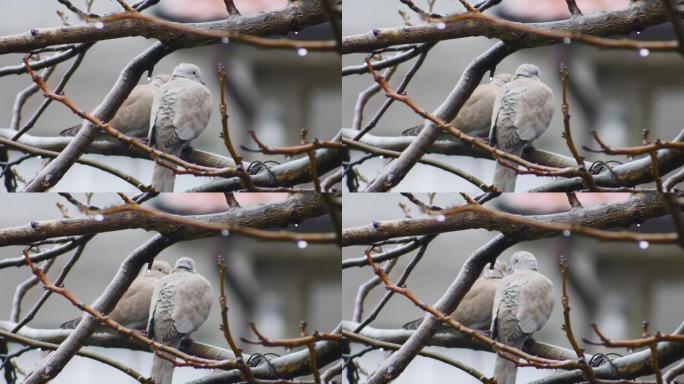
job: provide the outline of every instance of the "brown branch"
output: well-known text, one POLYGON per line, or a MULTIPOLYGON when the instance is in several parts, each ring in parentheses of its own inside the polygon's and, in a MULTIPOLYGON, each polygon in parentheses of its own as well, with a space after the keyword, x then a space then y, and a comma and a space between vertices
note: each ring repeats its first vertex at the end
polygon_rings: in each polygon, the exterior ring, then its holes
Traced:
MULTIPOLYGON (((119 178, 143 192, 151 192, 155 190, 149 185, 144 184, 143 182, 130 175, 96 161, 88 159, 78 159, 76 163, 87 165, 113 175, 119 178)), ((59 156, 59 152, 51 151, 33 147, 0 137, 0 143, 6 146, 31 155, 49 158, 55 158, 59 156)))
POLYGON ((574 234, 590 237, 605 241, 625 241, 637 243, 642 242, 668 244, 677 242, 677 233, 639 233, 628 231, 612 231, 600 229, 606 227, 625 226, 633 222, 664 215, 667 211, 661 195, 655 194, 643 194, 634 196, 625 202, 589 208, 574 209, 567 212, 543 215, 534 215, 526 216, 507 213, 476 204, 468 204, 444 210, 438 213, 444 216, 444 220, 435 216, 431 216, 408 219, 377 221, 365 226, 345 229, 342 234, 344 246, 372 243, 381 240, 404 236, 424 235, 475 228, 494 230, 528 240, 560 235, 567 236, 574 234))
MULTIPOLYGON (((422 158, 418 160, 418 163, 432 166, 438 168, 462 178, 475 186, 485 192, 493 192, 497 190, 489 184, 488 184, 474 176, 460 169, 451 166, 451 165, 432 159, 422 158)), ((366 152, 393 158, 398 158, 401 154, 401 152, 384 149, 366 144, 343 137, 342 142, 350 147, 366 152)))
MULTIPOLYGON (((580 154, 575 145, 570 128, 570 119, 569 106, 567 94, 568 86, 568 79, 569 73, 566 65, 561 63, 561 71, 560 69, 562 88, 562 102, 561 106, 563 118, 563 124, 564 128, 563 137, 572 155, 576 161, 579 175, 584 181, 587 188, 592 191, 596 191, 597 187, 593 179, 593 177, 588 171, 585 166, 584 158, 580 154)), ((576 7, 573 0, 568 0, 568 6, 571 2, 576 7)))
MULTIPOLYGON (((363 122, 364 110, 369 100, 381 90, 380 85, 375 82, 358 94, 354 109, 354 114, 352 122, 352 129, 361 130, 361 125, 363 122)), ((390 67, 384 72, 382 76, 389 81, 396 71, 397 67, 396 65, 390 67)))
POLYGON ((440 20, 447 26, 431 24, 377 29, 364 34, 348 36, 343 39, 342 49, 344 54, 374 51, 392 45, 421 43, 476 36, 482 36, 501 40, 506 43, 514 44, 518 48, 530 48, 561 43, 566 39, 608 49, 628 49, 632 50, 647 49, 652 52, 657 51, 668 52, 675 51, 678 47, 678 41, 643 41, 624 39, 603 38, 599 36, 626 34, 632 31, 637 20, 641 28, 659 24, 667 19, 666 13, 662 2, 633 2, 630 7, 617 11, 600 13, 557 21, 537 23, 523 23, 508 21, 478 12, 468 12, 445 17, 440 20))
MULTIPOLYGON (((235 149, 230 138, 230 135, 228 125, 228 113, 227 104, 225 98, 225 71, 222 61, 218 65, 218 70, 220 89, 220 109, 222 129, 222 136, 224 144, 236 165, 237 174, 242 181, 245 188, 250 191, 255 191, 256 188, 251 180, 250 176, 246 171, 242 163, 242 159, 235 149)), ((226 5, 228 8, 228 3, 232 4, 232 1, 226 0, 226 5)))
POLYGON ((678 9, 678 3, 674 0, 663 0, 668 16, 672 24, 673 29, 678 42, 677 49, 681 55, 684 55, 684 24, 682 21, 682 17, 678 9))
POLYGON ((644 337, 638 339, 624 340, 613 340, 604 335, 599 329, 596 324, 591 324, 592 329, 600 339, 599 343, 585 339, 584 342, 594 345, 600 345, 612 348, 625 348, 634 349, 659 343, 668 341, 671 342, 684 342, 684 335, 680 334, 662 334, 659 332, 652 336, 644 337))
POLYGON ((616 148, 610 146, 604 142, 596 131, 592 131, 591 134, 600 146, 602 148, 598 150, 585 147, 584 148, 593 152, 603 153, 613 155, 619 155, 636 156, 644 154, 649 154, 661 149, 684 149, 684 142, 678 141, 663 141, 657 140, 653 143, 649 143, 639 146, 616 148))
POLYGON ((343 337, 339 334, 331 333, 320 333, 317 331, 310 335, 306 335, 295 338, 283 339, 274 339, 268 338, 259 332, 254 323, 250 322, 248 324, 251 330, 259 340, 257 341, 250 341, 242 338, 243 341, 251 344, 262 345, 268 347, 278 347, 293 348, 302 346, 324 340, 337 341, 341 341, 343 337))
POLYGON ((225 293, 225 264, 223 256, 219 255, 218 262, 220 289, 219 302, 221 310, 221 329, 225 338, 236 358, 236 362, 242 374, 242 377, 247 383, 252 384, 254 383, 254 377, 249 366, 245 362, 243 358, 241 349, 238 347, 231 334, 227 314, 228 310, 227 299, 225 293))
MULTIPOLYGON (((40 89, 34 82, 22 91, 17 94, 15 100, 13 108, 12 116, 10 124, 10 129, 17 130, 19 129, 19 125, 21 121, 22 115, 22 110, 25 104, 29 99, 33 95, 40 89)), ((47 81, 53 72, 56 67, 54 65, 47 68, 41 72, 40 77, 45 81, 47 81)))
MULTIPOLYGON (((75 353, 80 356, 100 362, 110 366, 122 372, 142 384, 152 384, 152 382, 143 375, 126 365, 117 362, 97 353, 86 351, 79 351, 75 353)), ((57 344, 35 340, 0 329, 0 336, 6 339, 25 345, 45 350, 56 350, 59 345, 57 344)))
MULTIPOLYGON (((455 367, 467 373, 484 384, 496 384, 496 382, 474 368, 467 365, 457 360, 429 351, 423 350, 418 353, 418 355, 434 359, 455 367)), ((399 344, 377 340, 352 332, 343 329, 342 334, 346 337, 352 340, 379 348, 391 350, 397 350, 402 346, 399 344)))
POLYGON ((310 153, 318 149, 325 148, 340 150, 343 148, 342 143, 337 141, 320 141, 316 139, 312 142, 305 142, 295 146, 281 147, 274 147, 264 144, 256 135, 255 131, 251 130, 249 132, 250 136, 258 146, 259 150, 249 150, 253 152, 259 152, 265 154, 274 154, 290 156, 305 153, 310 153))
POLYGON ((582 12, 581 11, 577 5, 575 0, 566 0, 567 5, 568 9, 572 16, 582 16, 582 12))
POLYGON ((233 0, 224 0, 224 3, 227 11, 229 15, 234 16, 239 16, 241 15, 239 11, 235 5, 233 0))
POLYGON ((563 309, 563 323, 562 328, 565 332, 566 336, 577 356, 578 360, 578 368, 584 372, 586 379, 591 383, 596 383, 596 378, 592 368, 585 359, 584 352, 577 341, 573 332, 570 317, 570 308, 568 290, 568 264, 565 256, 561 256, 560 266, 562 283, 562 292, 561 301, 563 309))

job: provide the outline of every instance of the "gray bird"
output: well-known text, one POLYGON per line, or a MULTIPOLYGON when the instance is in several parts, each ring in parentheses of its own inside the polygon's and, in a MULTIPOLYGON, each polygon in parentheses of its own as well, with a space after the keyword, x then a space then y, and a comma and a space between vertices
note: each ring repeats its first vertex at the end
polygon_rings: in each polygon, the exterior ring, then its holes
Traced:
MULTIPOLYGON (((551 315, 555 302, 555 292, 553 283, 545 276, 538 272, 536 258, 532 253, 524 251, 514 253, 511 259, 513 272, 501 280, 494 300, 491 329, 491 337, 498 342, 521 349, 528 338, 543 327, 551 315)), ((500 384, 515 384, 517 367, 514 363, 497 355, 495 364, 494 379, 500 384)))
MULTIPOLYGON (((147 326, 151 298, 157 282, 164 276, 169 274, 172 268, 167 262, 155 259, 150 270, 145 269, 142 274, 135 279, 110 313, 109 317, 113 320, 128 328, 139 330, 145 330, 147 326)), ((66 329, 75 329, 82 318, 77 318, 63 323, 60 327, 66 329)), ((99 324, 96 331, 108 331, 112 329, 104 325, 99 324)))
MULTIPOLYGON (((540 69, 532 64, 522 64, 517 68, 513 79, 502 87, 502 91, 496 99, 492 110, 491 129, 489 139, 489 144, 497 149, 520 156, 527 147, 547 130, 551 121, 554 110, 554 95, 552 90, 540 80, 540 69)), ((514 192, 517 173, 512 169, 508 168, 497 162, 493 185, 504 192, 514 192)))
MULTIPOLYGON (((508 268, 505 262, 497 260, 492 269, 486 267, 482 276, 475 281, 470 289, 463 298, 456 309, 449 317, 469 328, 479 330, 489 330, 491 325, 492 313, 492 307, 497 289, 502 278, 507 275, 508 268)), ((417 329, 423 321, 422 318, 409 322, 402 327, 405 329, 417 329)), ((438 331, 447 332, 452 332, 453 328, 443 324, 438 327, 438 331)))
MULTIPOLYGON (((179 156, 184 148, 204 131, 209 121, 212 111, 212 95, 208 88, 204 85, 199 68, 192 64, 182 63, 175 67, 170 80, 161 86, 154 98, 150 116, 149 145, 163 152, 179 156)), ((174 170, 155 163, 152 186, 162 192, 172 192, 175 180, 175 174, 174 170)))
MULTIPOLYGON (((496 98, 502 90, 502 87, 512 79, 514 75, 503 73, 495 75, 489 83, 480 85, 475 89, 469 98, 464 104, 455 118, 452 120, 452 124, 461 131, 471 136, 477 137, 486 138, 490 130, 492 114, 492 109, 496 98)), ((417 136, 421 131, 424 126, 420 125, 401 132, 403 136, 417 136)), ((445 132, 438 134, 437 140, 457 140, 454 136, 445 132)))
MULTIPOLYGON (((172 272, 158 281, 152 296, 149 315, 149 321, 147 329, 148 337, 158 342, 176 348, 180 346, 182 340, 200 327, 208 318, 212 304, 212 287, 208 280, 198 273, 193 259, 186 257, 178 259, 172 272)), ((174 366, 172 362, 164 359, 155 354, 153 360, 151 378, 157 384, 171 384, 174 366)))
MULTIPOLYGON (((151 82, 139 85, 134 88, 113 117, 109 122, 110 125, 125 135, 138 138, 147 138, 150 124, 150 113, 155 95, 163 84, 169 81, 172 76, 165 74, 160 74, 154 76, 151 82)), ((79 131, 82 125, 77 125, 60 132, 60 136, 75 136, 79 131)), ((117 140, 109 134, 103 132, 98 132, 94 140, 117 140)))

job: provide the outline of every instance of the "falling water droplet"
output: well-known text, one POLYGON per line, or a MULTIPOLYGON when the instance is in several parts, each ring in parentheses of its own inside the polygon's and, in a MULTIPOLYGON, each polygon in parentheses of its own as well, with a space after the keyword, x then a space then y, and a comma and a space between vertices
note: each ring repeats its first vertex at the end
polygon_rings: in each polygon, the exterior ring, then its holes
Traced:
POLYGON ((147 76, 147 81, 151 81, 153 79, 149 76, 147 76))
POLYGON ((438 29, 442 30, 446 28, 446 24, 442 22, 441 22, 436 25, 437 29, 438 29))
POLYGON ((636 31, 636 35, 640 35, 641 33, 641 31, 636 31))
POLYGON ((567 45, 571 44, 572 43, 572 39, 568 37, 564 37, 566 38, 563 38, 563 43, 567 45))
POLYGON ((299 35, 299 31, 294 31, 294 33, 293 31, 294 35, 299 35))
POLYGON ((644 48, 643 48, 639 50, 639 54, 641 57, 645 57, 649 56, 650 52, 648 49, 644 48))
POLYGON ((99 214, 94 217, 96 221, 100 222, 104 220, 104 216, 100 214, 99 214))
POLYGON ((446 216, 444 215, 439 215, 435 217, 438 222, 444 222, 446 220, 446 216))
POLYGON ((297 244, 298 248, 303 249, 307 248, 308 246, 308 242, 304 240, 301 240, 297 242, 297 244))
POLYGON ((221 37, 221 43, 224 44, 228 44, 230 41, 231 40, 227 37, 223 37, 222 39, 221 37))
POLYGON ((300 48, 297 50, 297 54, 302 57, 306 56, 308 54, 308 50, 305 48, 300 48))
POLYGON ((298 228, 296 227, 299 227, 300 224, 296 223, 295 222, 294 227, 298 228))
POLYGON ((221 235, 225 237, 229 235, 230 233, 230 231, 226 229, 222 229, 224 230, 221 230, 221 235))
POLYGON ((102 22, 96 22, 95 25, 96 28, 99 29, 103 29, 104 27, 104 23, 102 22))
POLYGON ((566 229, 562 231, 562 235, 565 237, 569 237, 571 235, 571 231, 566 229))
POLYGON ((650 242, 646 241, 643 240, 639 242, 638 245, 640 249, 644 249, 644 250, 648 248, 650 244, 648 243, 650 242))

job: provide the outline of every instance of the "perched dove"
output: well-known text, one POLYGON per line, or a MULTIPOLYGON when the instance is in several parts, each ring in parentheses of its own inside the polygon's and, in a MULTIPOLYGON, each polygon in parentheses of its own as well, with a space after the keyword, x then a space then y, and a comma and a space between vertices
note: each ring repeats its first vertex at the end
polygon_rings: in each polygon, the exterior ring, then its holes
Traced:
MULTIPOLYGON (((154 76, 151 82, 139 85, 134 88, 126 100, 125 100, 109 123, 114 128, 128 136, 140 138, 147 138, 149 130, 150 120, 150 112, 155 95, 163 84, 169 81, 171 77, 165 74, 160 74, 154 76)), ((60 136, 75 136, 80 129, 81 125, 77 125, 60 132, 60 136)), ((96 136, 95 140, 116 140, 110 135, 100 131, 96 136)))
MULTIPOLYGON (((482 276, 476 280, 469 291, 465 295, 456 309, 450 316, 454 320, 469 328, 479 330, 489 330, 491 325, 492 313, 492 307, 497 289, 501 280, 507 273, 508 268, 505 262, 497 260, 492 269, 486 267, 482 276)), ((409 322, 402 327, 405 329, 416 329, 421 325, 423 318, 409 322)), ((441 324, 437 331, 449 331, 454 330, 447 325, 441 324)))
MULTIPOLYGON (((495 75, 490 83, 481 85, 476 88, 460 110, 456 117, 452 120, 452 124, 461 131, 471 136, 486 138, 490 130, 492 114, 492 109, 496 98, 500 93, 503 86, 511 80, 512 75, 503 73, 495 75)), ((401 132, 405 136, 417 136, 424 126, 420 125, 401 132)), ((437 140, 457 140, 454 136, 445 132, 438 134, 437 140)))
MULTIPOLYGON (((145 269, 143 273, 135 279, 116 305, 114 309, 110 312, 109 317, 113 320, 128 328, 140 330, 145 330, 148 322, 149 309, 151 298, 156 284, 162 277, 169 274, 172 268, 168 263, 160 260, 155 260, 150 270, 145 269)), ((60 327, 66 329, 75 329, 82 318, 77 318, 64 323, 60 327)), ((97 331, 106 331, 111 328, 102 325, 98 325, 97 331)))
MULTIPOLYGON (((186 256, 178 259, 172 272, 158 281, 151 300, 147 332, 149 337, 156 341, 175 348, 179 347, 181 341, 201 326, 207 320, 212 304, 212 287, 208 280, 197 272, 194 261, 186 256)), ((153 361, 151 377, 156 384, 171 384, 174 366, 172 362, 164 359, 155 354, 153 361)))
MULTIPOLYGON (((494 300, 491 329, 491 337, 499 342, 521 349, 528 338, 545 324, 549 318, 553 309, 555 301, 555 293, 553 283, 546 277, 537 271, 537 262, 535 257, 531 252, 521 251, 515 253, 511 259, 513 273, 502 279, 494 300)), ((494 378, 498 384, 515 384, 517 367, 514 363, 497 355, 495 366, 494 378)))
MULTIPOLYGON (((502 87, 502 91, 495 101, 492 112, 491 125, 489 144, 503 151, 520 156, 527 147, 548 129, 554 110, 554 95, 552 90, 540 80, 540 69, 532 64, 522 64, 517 68, 513 79, 502 87)), ((495 172, 493 185, 504 192, 514 192, 517 173, 512 169, 508 168, 497 162, 495 172)))
MULTIPOLYGON (((150 146, 164 152, 179 156, 184 148, 194 139, 202 133, 206 127, 212 112, 212 94, 202 81, 199 68, 192 64, 182 63, 175 67, 170 81, 162 85, 153 100, 150 117, 149 142, 150 146)), ((162 192, 172 192, 175 179, 174 170, 155 163, 152 186, 162 192)))

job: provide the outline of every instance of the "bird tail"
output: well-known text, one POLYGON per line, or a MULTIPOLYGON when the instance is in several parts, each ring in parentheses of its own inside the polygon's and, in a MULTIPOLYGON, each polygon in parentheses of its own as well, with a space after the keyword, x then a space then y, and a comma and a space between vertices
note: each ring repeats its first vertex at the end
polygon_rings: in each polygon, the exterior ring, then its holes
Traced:
POLYGON ((498 355, 497 354, 495 365, 494 378, 497 384, 515 384, 516 380, 517 370, 517 366, 512 362, 498 355))
POLYGON ((155 384, 172 384, 172 380, 174 368, 174 364, 170 361, 163 358, 159 356, 155 352, 152 365, 151 378, 155 384))
POLYGON ((405 130, 401 132, 401 135, 404 136, 418 136, 418 135, 421 131, 423 127, 423 125, 418 125, 411 128, 405 130))
POLYGON ((76 136, 77 132, 78 133, 81 126, 81 124, 79 124, 63 130, 59 132, 59 135, 62 136, 76 136))
POLYGON ((159 164, 155 163, 153 176, 152 183, 152 187, 162 192, 173 192, 174 188, 175 179, 175 175, 174 170, 170 169, 159 164))
POLYGON ((60 328, 65 329, 75 329, 79 323, 81 319, 80 317, 78 318, 76 318, 63 323, 60 326, 60 328))
POLYGON ((516 183, 517 174, 514 170, 503 165, 497 162, 495 170, 493 186, 503 192, 514 192, 516 183))

